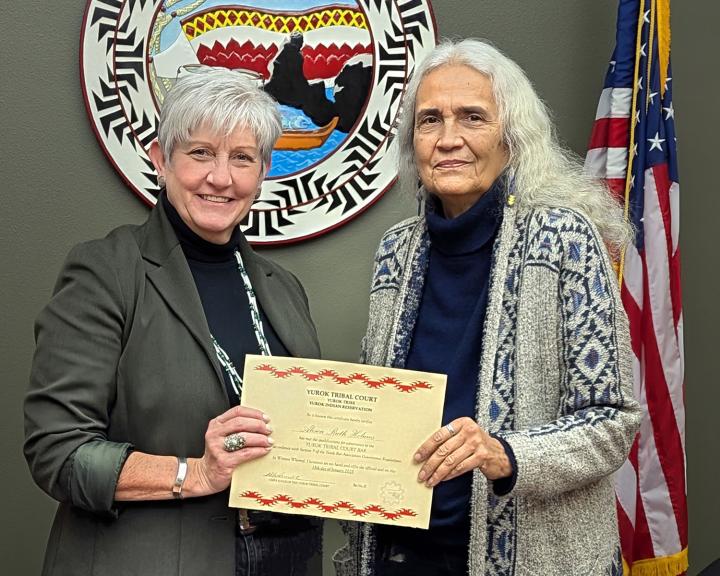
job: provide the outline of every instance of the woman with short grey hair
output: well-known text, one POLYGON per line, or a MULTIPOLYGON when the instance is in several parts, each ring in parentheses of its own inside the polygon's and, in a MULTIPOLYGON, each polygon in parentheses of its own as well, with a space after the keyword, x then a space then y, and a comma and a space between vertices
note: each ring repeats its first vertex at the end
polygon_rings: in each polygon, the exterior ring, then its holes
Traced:
POLYGON ((245 354, 318 357, 319 346, 304 290, 295 276, 251 249, 238 226, 259 194, 281 126, 277 104, 246 74, 220 69, 196 68, 182 74, 167 95, 161 111, 157 140, 148 151, 164 189, 145 224, 121 227, 102 238, 75 246, 66 260, 51 299, 36 321, 36 349, 25 407, 25 455, 36 483, 60 503, 48 544, 43 572, 47 576, 134 575, 172 576, 209 574, 232 576, 307 574, 309 560, 320 548, 320 527, 317 519, 227 508, 232 472, 249 460, 265 457, 272 448, 271 416, 240 404, 245 354))
POLYGON ((632 364, 628 327, 611 261, 633 236, 608 188, 583 174, 581 163, 558 144, 549 114, 520 67, 488 43, 476 40, 441 43, 417 68, 406 93, 405 110, 398 132, 401 186, 423 201, 422 214, 391 227, 380 241, 372 283, 368 327, 363 343, 362 360, 370 364, 448 374, 442 424, 409 458, 418 466, 418 481, 434 489, 429 530, 348 523, 349 544, 334 555, 339 574, 390 576, 417 574, 425 576, 618 575, 622 573, 612 475, 627 456, 640 421, 640 409, 632 394, 632 364))

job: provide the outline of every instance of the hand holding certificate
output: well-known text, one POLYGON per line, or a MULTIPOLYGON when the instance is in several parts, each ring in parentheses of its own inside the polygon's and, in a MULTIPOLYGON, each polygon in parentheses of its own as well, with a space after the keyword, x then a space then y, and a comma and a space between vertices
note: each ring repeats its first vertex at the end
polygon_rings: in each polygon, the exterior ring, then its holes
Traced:
POLYGON ((355 364, 280 357, 246 356, 242 403, 263 410, 272 417, 274 448, 267 456, 241 465, 234 473, 231 488, 230 505, 234 507, 426 528, 429 524, 432 490, 417 481, 418 467, 413 461, 414 450, 440 425, 445 391, 445 376, 441 375, 355 364))

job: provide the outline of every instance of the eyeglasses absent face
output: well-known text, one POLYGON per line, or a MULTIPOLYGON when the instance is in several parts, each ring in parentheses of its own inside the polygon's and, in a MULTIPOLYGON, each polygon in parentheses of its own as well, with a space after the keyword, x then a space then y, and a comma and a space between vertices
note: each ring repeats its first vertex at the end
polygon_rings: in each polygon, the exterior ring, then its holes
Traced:
POLYGON ((507 151, 502 138, 502 126, 490 79, 474 69, 464 65, 453 64, 440 67, 428 73, 421 82, 417 92, 414 135, 415 160, 420 178, 426 190, 440 198, 447 216, 454 217, 468 208, 486 192, 505 167, 507 160, 507 151))
POLYGON ((188 140, 177 145, 170 159, 166 160, 157 141, 152 143, 149 153, 159 175, 165 179, 168 198, 188 226, 205 240, 220 244, 228 241, 234 228, 247 214, 260 189, 264 173, 263 164, 254 134, 247 127, 238 127, 229 134, 220 134, 202 126, 192 132, 188 140))

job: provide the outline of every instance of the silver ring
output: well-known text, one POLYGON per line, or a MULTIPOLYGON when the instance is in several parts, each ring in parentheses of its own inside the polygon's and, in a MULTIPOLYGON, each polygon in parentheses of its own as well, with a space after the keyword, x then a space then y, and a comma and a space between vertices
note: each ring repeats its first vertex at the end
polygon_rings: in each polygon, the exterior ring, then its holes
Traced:
POLYGON ((447 429, 451 436, 453 436, 456 434, 456 430, 454 428, 451 423, 449 423, 445 425, 446 430, 447 429))
POLYGON ((234 433, 225 437, 223 441, 224 450, 230 452, 238 451, 244 448, 246 444, 246 439, 242 434, 238 433, 234 433))

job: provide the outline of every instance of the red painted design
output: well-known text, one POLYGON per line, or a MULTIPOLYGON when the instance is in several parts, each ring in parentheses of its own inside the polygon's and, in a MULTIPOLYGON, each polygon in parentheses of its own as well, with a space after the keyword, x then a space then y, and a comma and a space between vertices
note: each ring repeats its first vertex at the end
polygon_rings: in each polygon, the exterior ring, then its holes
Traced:
POLYGON ((301 367, 292 367, 286 370, 278 369, 270 364, 262 364, 254 368, 258 371, 268 372, 278 379, 283 379, 291 375, 297 375, 301 376, 306 380, 315 382, 324 378, 333 380, 336 384, 346 385, 354 381, 358 381, 364 383, 368 388, 377 389, 387 386, 391 386, 401 392, 411 393, 417 390, 432 389, 432 385, 428 382, 424 381, 417 381, 410 383, 403 383, 393 377, 385 377, 375 380, 360 372, 354 373, 347 376, 341 376, 337 371, 330 369, 323 369, 317 372, 310 372, 301 367))
POLYGON ((334 43, 327 46, 320 44, 314 47, 305 45, 302 49, 303 61, 303 72, 305 77, 310 80, 315 79, 321 79, 334 78, 341 72, 343 67, 348 60, 354 56, 361 54, 368 54, 372 56, 373 50, 371 45, 364 45, 359 43, 353 46, 345 44, 338 46, 334 43))
MULTIPOLYGON (((279 51, 278 45, 273 44, 267 47, 255 44, 248 40, 240 44, 234 37, 225 45, 217 40, 210 46, 200 43, 197 50, 197 56, 200 63, 210 66, 224 67, 231 69, 245 69, 260 73, 266 80, 270 78, 269 65, 279 51)), ((302 48, 303 64, 303 74, 309 80, 333 78, 339 74, 347 61, 358 54, 368 54, 372 56, 372 46, 360 44, 354 46, 346 45, 337 46, 334 42, 328 46, 321 44, 314 47, 306 46, 302 48)))
POLYGON ((268 64, 277 55, 278 47, 273 44, 268 47, 256 46, 249 40, 241 44, 233 38, 225 46, 217 40, 211 48, 201 43, 197 51, 197 56, 200 63, 210 66, 223 67, 231 69, 242 69, 254 71, 262 75, 265 79, 269 78, 268 64))
POLYGON ((372 504, 364 507, 357 507, 353 504, 346 501, 342 501, 331 504, 327 504, 317 498, 311 497, 298 501, 287 495, 279 494, 271 498, 264 497, 256 491, 246 491, 239 495, 243 498, 253 499, 259 504, 266 507, 272 507, 276 504, 286 505, 296 509, 307 509, 313 506, 326 513, 332 514, 338 511, 348 512, 357 517, 365 517, 371 514, 376 514, 388 520, 395 521, 402 518, 411 517, 416 517, 417 513, 411 509, 404 508, 391 512, 376 504, 372 504))

